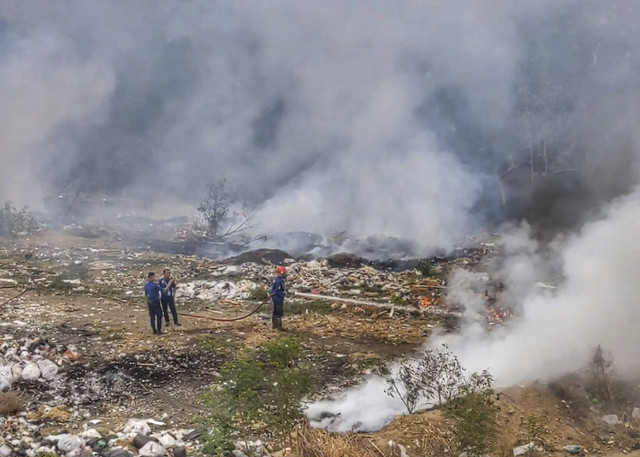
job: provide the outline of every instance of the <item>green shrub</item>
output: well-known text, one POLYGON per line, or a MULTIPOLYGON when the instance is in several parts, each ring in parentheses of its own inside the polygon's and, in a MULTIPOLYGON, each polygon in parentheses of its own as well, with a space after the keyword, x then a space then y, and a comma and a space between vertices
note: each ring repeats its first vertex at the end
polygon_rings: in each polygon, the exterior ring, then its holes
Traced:
POLYGON ((262 287, 256 287, 249 290, 249 298, 253 300, 259 301, 263 301, 267 299, 269 296, 269 292, 266 288, 262 287))
POLYGON ((495 421, 497 409, 492 388, 493 379, 489 373, 485 371, 481 374, 473 374, 461 387, 458 395, 443 406, 443 415, 453 420, 452 433, 453 439, 460 452, 466 452, 470 456, 478 456, 485 455, 494 443, 495 435, 495 421))
POLYGON ((423 260, 419 262, 418 263, 415 269, 423 276, 432 276, 433 274, 433 269, 429 262, 423 260))
POLYGON ((228 450, 233 448, 233 439, 236 434, 245 442, 253 435, 252 424, 260 420, 261 416, 261 405, 259 397, 259 389, 263 383, 264 375, 261 364, 249 358, 244 358, 226 363, 220 371, 220 377, 218 382, 212 386, 210 392, 203 397, 202 402, 207 409, 205 415, 200 419, 207 431, 203 437, 205 453, 221 456, 228 450))
POLYGON ((296 337, 281 336, 265 343, 257 353, 247 354, 235 361, 227 362, 221 370, 219 379, 202 398, 201 403, 206 407, 206 412, 199 420, 207 431, 204 437, 204 449, 206 453, 218 456, 233 448, 233 442, 240 438, 244 443, 255 436, 257 425, 267 426, 271 434, 281 439, 290 438, 290 434, 302 414, 302 400, 311 390, 310 370, 302 363, 304 356, 302 342, 296 337))
POLYGON ((39 224, 27 207, 17 210, 10 201, 6 201, 2 207, 0 207, 0 236, 5 237, 14 237, 23 234, 29 234, 39 230, 39 224))

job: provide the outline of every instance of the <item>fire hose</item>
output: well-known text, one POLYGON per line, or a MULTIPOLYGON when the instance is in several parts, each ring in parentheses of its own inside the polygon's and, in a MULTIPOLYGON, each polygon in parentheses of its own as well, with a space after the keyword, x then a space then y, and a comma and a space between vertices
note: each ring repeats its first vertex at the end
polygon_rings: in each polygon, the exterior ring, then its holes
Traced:
POLYGON ((247 318, 258 312, 271 298, 270 296, 264 300, 253 310, 249 313, 245 315, 233 318, 217 318, 209 316, 200 315, 182 312, 178 312, 177 315, 180 316, 203 319, 220 322, 232 322, 242 320, 247 318))
MULTIPOLYGON (((217 318, 215 317, 196 314, 180 312, 177 312, 178 317, 179 316, 202 319, 219 322, 233 322, 242 320, 247 318, 253 315, 259 311, 263 306, 271 300, 271 296, 269 296, 258 305, 257 307, 247 314, 240 316, 232 318, 217 318)), ((111 298, 112 300, 119 301, 123 303, 129 304, 131 303, 119 299, 111 298)), ((139 307, 145 306, 137 304, 139 307)))
MULTIPOLYGON (((207 316, 189 313, 180 312, 176 313, 180 316, 186 317, 203 319, 220 322, 233 322, 245 319, 253 315, 259 311, 263 306, 271 300, 271 296, 269 296, 258 305, 257 307, 247 314, 233 318, 216 318, 211 316, 207 316)), ((0 308, 4 306, 23 295, 29 289, 24 288, 21 292, 0 304, 0 308)), ((115 299, 114 300, 129 304, 129 303, 123 300, 115 299)), ((5 288, 15 288, 16 286, 10 287, 2 287, 5 288)))

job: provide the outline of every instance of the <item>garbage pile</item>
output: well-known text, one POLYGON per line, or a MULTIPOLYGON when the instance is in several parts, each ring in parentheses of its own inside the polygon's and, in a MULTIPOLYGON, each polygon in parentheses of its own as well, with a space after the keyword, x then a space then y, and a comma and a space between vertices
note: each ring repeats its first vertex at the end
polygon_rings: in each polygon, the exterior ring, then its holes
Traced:
MULTIPOLYGON (((64 430, 56 434, 45 434, 44 424, 35 424, 22 415, 5 418, 0 418, 0 456, 4 457, 21 456, 34 457, 46 455, 63 455, 67 457, 88 457, 95 455, 102 457, 162 457, 166 456, 185 457, 192 453, 200 453, 203 447, 202 439, 205 431, 198 429, 168 429, 165 422, 152 419, 129 419, 125 425, 116 431, 100 426, 101 420, 93 420, 83 424, 81 431, 71 432, 64 430)), ((244 457, 248 454, 258 457, 270 456, 262 442, 258 441, 240 441, 235 444, 236 448, 231 454, 237 457, 244 457)))
POLYGON ((32 423, 24 417, 10 417, 4 419, 0 418, 1 440, 0 457, 22 456, 35 457, 39 455, 64 455, 68 457, 99 455, 103 457, 130 457, 137 455, 144 457, 165 457, 170 451, 174 457, 187 456, 187 450, 199 450, 202 446, 198 440, 202 435, 202 431, 185 429, 152 431, 152 428, 164 427, 165 423, 151 419, 131 419, 118 431, 114 432, 98 425, 100 421, 91 421, 83 425, 83 431, 75 433, 43 434, 43 426, 32 423))
POLYGON ((0 391, 9 390, 13 384, 19 381, 49 382, 56 377, 65 357, 73 357, 74 351, 63 346, 50 346, 46 340, 38 339, 23 339, 19 341, 8 341, 0 345, 0 391))
MULTIPOLYGON (((382 302, 413 306, 419 311, 431 305, 442 308, 441 292, 444 288, 444 281, 425 277, 413 270, 399 272, 379 270, 368 265, 361 265, 354 267, 333 268, 330 261, 326 259, 321 261, 288 261, 287 289, 294 293, 311 293, 321 295, 382 302)), ((224 299, 250 299, 256 289, 269 289, 273 276, 273 265, 253 263, 244 263, 237 266, 221 266, 212 271, 214 279, 185 282, 179 285, 176 295, 177 301, 186 301, 196 299, 207 301, 216 301, 224 299)))

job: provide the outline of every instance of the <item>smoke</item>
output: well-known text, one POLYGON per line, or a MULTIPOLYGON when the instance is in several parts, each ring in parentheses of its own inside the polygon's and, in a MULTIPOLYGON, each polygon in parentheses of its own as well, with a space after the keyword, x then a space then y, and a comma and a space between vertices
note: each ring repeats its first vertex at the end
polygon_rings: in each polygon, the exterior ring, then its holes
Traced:
POLYGON ((197 0, 185 2, 49 1, 0 2, 1 89, 3 98, 2 116, 2 197, 41 206, 43 196, 61 192, 119 196, 161 206, 168 197, 183 203, 185 211, 194 209, 211 179, 226 178, 232 190, 256 212, 260 231, 304 230, 322 234, 346 231, 358 237, 383 235, 411 239, 422 245, 447 246, 451 234, 466 233, 506 219, 527 219, 535 230, 574 225, 637 182, 638 66, 639 12, 635 3, 586 1, 462 1, 447 7, 436 1, 372 1, 224 2, 197 0))
MULTIPOLYGON (((634 234, 640 227, 640 192, 636 191, 628 196, 614 201, 601 219, 587 224, 576 234, 561 244, 558 255, 564 278, 557 291, 534 287, 537 275, 528 269, 534 264, 531 256, 510 258, 505 287, 519 290, 510 300, 519 310, 519 317, 507 327, 487 334, 479 325, 468 325, 459 335, 444 337, 452 349, 461 356, 461 361, 472 370, 487 368, 495 375, 501 385, 510 385, 521 382, 552 379, 562 374, 584 368, 595 347, 601 344, 615 355, 617 369, 622 375, 633 376, 640 374, 640 363, 634 349, 640 342, 638 332, 637 299, 640 289, 634 278, 640 271, 640 246, 633 241, 634 234), (517 271, 528 272, 521 276, 517 271)), ((527 232, 520 232, 521 239, 527 243, 527 232)))
MULTIPOLYGON (((453 273, 448 300, 462 303, 467 306, 462 327, 458 333, 436 335, 428 341, 427 346, 438 347, 444 343, 459 359, 468 372, 479 372, 487 368, 496 379, 496 386, 503 387, 536 381, 549 381, 564 374, 585 369, 596 346, 601 345, 614 355, 617 373, 632 378, 640 376, 640 361, 637 356, 637 348, 640 343, 638 304, 640 286, 635 279, 640 272, 640 245, 633 240, 640 227, 640 189, 628 195, 615 200, 597 220, 585 224, 576 235, 549 245, 543 245, 532 239, 528 226, 513 228, 501 241, 501 249, 506 257, 492 274, 504 283, 505 291, 500 300, 515 307, 518 315, 507 326, 488 331, 482 313, 484 302, 481 292, 488 287, 486 274, 461 271, 453 273), (555 277, 559 281, 557 289, 539 286, 540 281, 555 277)), ((336 398, 316 403, 307 411, 310 417, 317 421, 323 411, 338 414, 338 418, 321 420, 316 424, 340 431, 355 429, 368 430, 380 428, 394 416, 405 412, 400 400, 390 398, 384 393, 385 385, 381 378, 373 377, 336 398)))
POLYGON ((638 207, 638 128, 640 121, 640 4, 623 0, 520 1, 466 0, 446 4, 440 1, 275 0, 267 2, 62 0, 0 0, 0 159, 0 198, 50 209, 46 196, 78 192, 147 202, 174 216, 177 201, 187 209, 196 206, 208 181, 225 177, 236 196, 255 212, 259 231, 347 232, 361 238, 380 236, 406 238, 421 246, 447 246, 452 236, 512 220, 518 227, 502 241, 506 260, 492 270, 506 284, 505 300, 519 307, 520 316, 513 326, 487 335, 478 323, 479 305, 469 286, 480 278, 461 273, 453 278, 457 295, 471 310, 462 336, 445 338, 469 368, 489 368, 503 385, 577 369, 593 345, 602 344, 615 353, 620 370, 637 371, 634 300, 636 296, 638 207), (534 287, 537 281, 559 280, 557 291, 534 287))
POLYGON ((46 189, 43 185, 50 175, 46 165, 50 159, 49 154, 57 155, 60 151, 56 149, 65 145, 49 143, 51 136, 59 129, 71 124, 82 122, 89 125, 100 120, 101 108, 112 90, 114 82, 111 74, 103 71, 99 63, 91 61, 78 61, 68 49, 72 44, 63 39, 58 39, 43 41, 43 37, 37 34, 33 37, 12 40, 9 50, 0 59, 0 148, 3 164, 0 168, 0 195, 6 199, 41 206, 46 189))

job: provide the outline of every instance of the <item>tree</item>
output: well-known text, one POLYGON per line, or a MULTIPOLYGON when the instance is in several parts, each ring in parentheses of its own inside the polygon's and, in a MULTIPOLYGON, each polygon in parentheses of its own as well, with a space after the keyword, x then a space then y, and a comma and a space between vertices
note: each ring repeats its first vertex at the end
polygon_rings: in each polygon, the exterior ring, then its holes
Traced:
POLYGON ((220 232, 223 224, 229 214, 230 206, 233 202, 227 189, 226 180, 219 180, 209 183, 206 187, 206 194, 205 198, 200 204, 197 209, 201 214, 207 225, 207 234, 210 236, 217 236, 220 232))
POLYGON ((589 386, 590 393, 596 398, 602 401, 607 405, 611 405, 614 401, 614 397, 611 386, 611 380, 613 373, 613 356, 605 351, 600 344, 594 351, 590 363, 590 370, 591 382, 589 386))
POLYGON ((19 210, 9 201, 6 201, 2 207, 0 207, 0 236, 7 237, 14 237, 21 234, 36 232, 40 227, 38 222, 26 206, 19 210))
POLYGON ((418 360, 408 360, 401 363, 395 372, 386 370, 383 374, 387 383, 386 393, 392 397, 400 399, 410 414, 425 406, 431 401, 437 400, 439 406, 456 395, 463 380, 463 370, 456 356, 452 353, 447 351, 447 346, 443 345, 442 349, 427 349, 418 360))
POLYGON ((197 209, 205 223, 206 233, 208 237, 217 238, 223 238, 229 235, 244 231, 252 227, 250 223, 253 219, 255 215, 247 213, 245 205, 236 205, 236 200, 228 190, 227 183, 225 179, 213 181, 206 186, 206 196, 200 203, 197 209), (242 206, 241 210, 237 211, 233 210, 234 206, 242 206))

